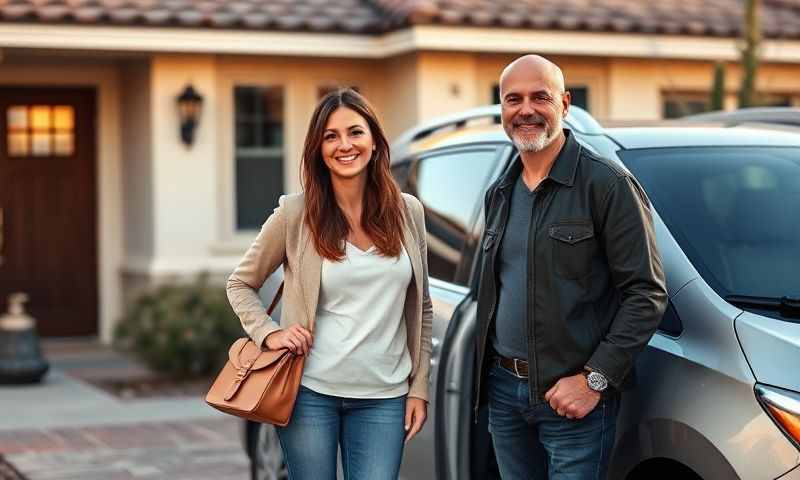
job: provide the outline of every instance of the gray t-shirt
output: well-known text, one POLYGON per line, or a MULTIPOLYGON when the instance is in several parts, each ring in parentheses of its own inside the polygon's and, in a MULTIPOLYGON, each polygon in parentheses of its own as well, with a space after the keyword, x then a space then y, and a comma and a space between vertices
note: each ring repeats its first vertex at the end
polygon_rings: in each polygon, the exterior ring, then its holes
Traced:
POLYGON ((499 249, 497 262, 499 282, 498 302, 494 325, 493 346, 496 352, 503 356, 523 359, 527 359, 527 331, 526 327, 527 307, 527 296, 528 240, 536 193, 529 190, 520 175, 513 187, 508 220, 499 249))

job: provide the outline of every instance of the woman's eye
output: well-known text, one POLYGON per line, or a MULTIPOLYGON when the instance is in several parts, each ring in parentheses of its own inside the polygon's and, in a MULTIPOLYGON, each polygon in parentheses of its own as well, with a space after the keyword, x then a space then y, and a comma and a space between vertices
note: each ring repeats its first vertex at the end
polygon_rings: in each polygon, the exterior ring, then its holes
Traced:
POLYGON ((355 130, 351 133, 354 135, 362 135, 364 132, 360 130, 355 130))
POLYGON ((328 134, 324 136, 324 140, 328 141, 329 140, 335 139, 337 137, 333 134, 328 134))

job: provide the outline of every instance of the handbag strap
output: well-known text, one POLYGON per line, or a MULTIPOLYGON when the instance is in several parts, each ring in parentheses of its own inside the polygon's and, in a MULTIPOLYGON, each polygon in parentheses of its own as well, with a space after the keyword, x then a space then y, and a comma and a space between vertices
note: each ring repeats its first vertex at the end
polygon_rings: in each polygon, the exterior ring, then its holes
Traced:
POLYGON ((271 316, 282 296, 283 291, 284 287, 284 282, 282 281, 272 301, 272 302, 267 310, 267 315, 271 316))
MULTIPOLYGON (((282 281, 267 311, 267 315, 271 316, 273 312, 281 298, 284 288, 284 282, 282 281)), ((310 326, 309 331, 313 332, 313 319, 310 326)))

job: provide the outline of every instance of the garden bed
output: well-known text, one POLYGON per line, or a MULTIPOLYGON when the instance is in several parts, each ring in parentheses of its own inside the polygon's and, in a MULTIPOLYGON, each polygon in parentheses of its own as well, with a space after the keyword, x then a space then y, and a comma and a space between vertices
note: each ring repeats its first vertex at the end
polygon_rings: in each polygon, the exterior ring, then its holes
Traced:
POLYGON ((148 378, 112 379, 96 379, 86 380, 91 384, 111 394, 123 399, 136 399, 162 397, 197 396, 204 397, 214 379, 210 378, 183 379, 179 380, 163 377, 152 377, 148 378))

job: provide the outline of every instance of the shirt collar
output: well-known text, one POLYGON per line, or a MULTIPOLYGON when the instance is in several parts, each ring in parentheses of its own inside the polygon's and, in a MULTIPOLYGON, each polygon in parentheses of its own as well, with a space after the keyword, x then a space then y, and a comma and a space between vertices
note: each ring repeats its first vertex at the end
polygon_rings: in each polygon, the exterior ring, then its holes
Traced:
MULTIPOLYGON (((573 186, 577 169, 580 154, 581 146, 575 139, 573 133, 568 129, 564 129, 565 141, 548 175, 544 180, 549 179, 569 187, 573 186)), ((512 186, 519 176, 522 170, 522 164, 520 160, 520 154, 517 152, 514 157, 511 164, 498 188, 504 189, 512 186)))

